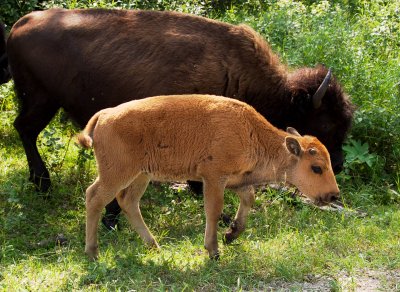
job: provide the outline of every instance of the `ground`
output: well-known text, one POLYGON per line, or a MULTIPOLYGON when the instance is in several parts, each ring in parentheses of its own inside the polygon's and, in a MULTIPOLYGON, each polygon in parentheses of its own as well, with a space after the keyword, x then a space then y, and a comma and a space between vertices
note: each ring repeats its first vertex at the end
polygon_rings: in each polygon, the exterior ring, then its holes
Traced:
POLYGON ((356 271, 351 275, 344 273, 339 273, 336 279, 323 276, 310 276, 302 282, 290 282, 279 280, 268 283, 260 284, 260 288, 264 291, 333 291, 337 290, 346 291, 361 291, 365 292, 370 291, 400 291, 400 270, 391 271, 377 270, 359 270, 361 271, 356 271))

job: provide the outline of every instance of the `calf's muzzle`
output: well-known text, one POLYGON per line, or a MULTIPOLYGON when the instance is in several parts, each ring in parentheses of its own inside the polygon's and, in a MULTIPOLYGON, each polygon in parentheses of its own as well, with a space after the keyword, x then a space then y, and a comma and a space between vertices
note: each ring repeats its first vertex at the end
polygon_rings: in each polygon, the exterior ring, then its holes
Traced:
POLYGON ((320 203, 326 204, 337 201, 339 198, 339 192, 331 192, 321 196, 320 201, 322 202, 320 203))

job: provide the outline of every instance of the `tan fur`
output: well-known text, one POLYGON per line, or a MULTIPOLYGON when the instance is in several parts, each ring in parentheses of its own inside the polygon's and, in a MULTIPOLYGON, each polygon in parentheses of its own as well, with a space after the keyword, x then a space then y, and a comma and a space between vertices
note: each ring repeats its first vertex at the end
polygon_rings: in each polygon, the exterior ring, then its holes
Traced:
POLYGON ((240 196, 240 204, 234 223, 225 236, 227 242, 231 242, 244 230, 247 216, 254 199, 254 186, 272 182, 285 182, 295 186, 303 193, 317 202, 327 202, 338 196, 339 190, 331 167, 329 154, 324 146, 314 137, 287 133, 274 127, 251 107, 239 101, 222 97, 206 95, 178 95, 153 97, 129 102, 103 110, 94 116, 80 136, 79 141, 86 147, 90 144, 92 135, 99 176, 86 192, 87 223, 86 230, 86 251, 90 257, 94 258, 98 255, 97 240, 97 227, 102 208, 116 197, 132 225, 147 244, 158 247, 157 242, 146 226, 140 213, 139 202, 150 180, 168 181, 173 180, 196 180, 204 182, 204 204, 206 217, 205 246, 212 258, 218 257, 217 222, 223 207, 223 194, 225 188, 233 189, 240 196), (319 166, 322 170, 322 174, 317 174, 312 171, 311 166, 319 166))
POLYGON ((89 148, 92 147, 93 142, 92 138, 92 134, 93 130, 97 123, 99 116, 101 113, 101 111, 99 111, 90 119, 85 128, 81 133, 77 135, 77 140, 80 145, 85 148, 89 148))

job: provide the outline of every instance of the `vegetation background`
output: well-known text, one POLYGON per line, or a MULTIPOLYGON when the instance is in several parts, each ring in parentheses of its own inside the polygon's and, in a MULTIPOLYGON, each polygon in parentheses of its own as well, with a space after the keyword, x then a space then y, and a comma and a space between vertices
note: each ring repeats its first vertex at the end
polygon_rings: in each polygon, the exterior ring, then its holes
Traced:
MULTIPOLYGON (((268 189, 259 192, 246 231, 235 244, 223 247, 220 262, 209 261, 203 247, 204 218, 201 198, 195 198, 182 189, 172 190, 167 186, 149 189, 143 199, 142 207, 145 219, 162 246, 161 252, 146 249, 138 237, 123 219, 121 231, 111 233, 100 228, 101 256, 98 262, 88 262, 84 254, 84 191, 96 175, 95 163, 90 152, 79 149, 72 140, 77 131, 60 112, 39 138, 40 150, 51 171, 53 187, 47 196, 37 194, 33 185, 27 181, 28 173, 24 151, 12 124, 18 109, 11 81, 0 88, 0 290, 54 291, 71 290, 268 290, 277 279, 286 282, 311 282, 321 278, 327 279, 326 290, 356 289, 358 276, 366 271, 382 271, 386 274, 400 273, 400 19, 400 2, 385 0, 336 0, 332 1, 256 0, 207 1, 139 0, 96 0, 78 1, 74 0, 26 1, 3 0, 0 6, 0 19, 10 28, 19 17, 33 10, 53 7, 76 8, 112 8, 172 10, 196 14, 232 23, 247 23, 264 36, 285 63, 293 68, 323 63, 332 68, 357 107, 353 127, 344 149, 346 156, 345 171, 337 177, 346 209, 342 212, 328 212, 305 204, 285 191, 268 189), (342 282, 344 273, 354 280, 342 282)), ((399 278, 380 278, 380 288, 400 291, 399 278)), ((227 191, 225 213, 234 214, 239 201, 227 191)))

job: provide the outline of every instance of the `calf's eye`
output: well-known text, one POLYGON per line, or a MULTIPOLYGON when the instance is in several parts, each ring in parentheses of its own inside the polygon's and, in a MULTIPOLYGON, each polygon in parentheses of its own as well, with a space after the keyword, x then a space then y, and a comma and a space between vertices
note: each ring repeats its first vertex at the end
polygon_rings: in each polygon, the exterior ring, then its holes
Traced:
POLYGON ((317 174, 322 174, 322 170, 321 167, 317 166, 311 166, 312 171, 317 174))

